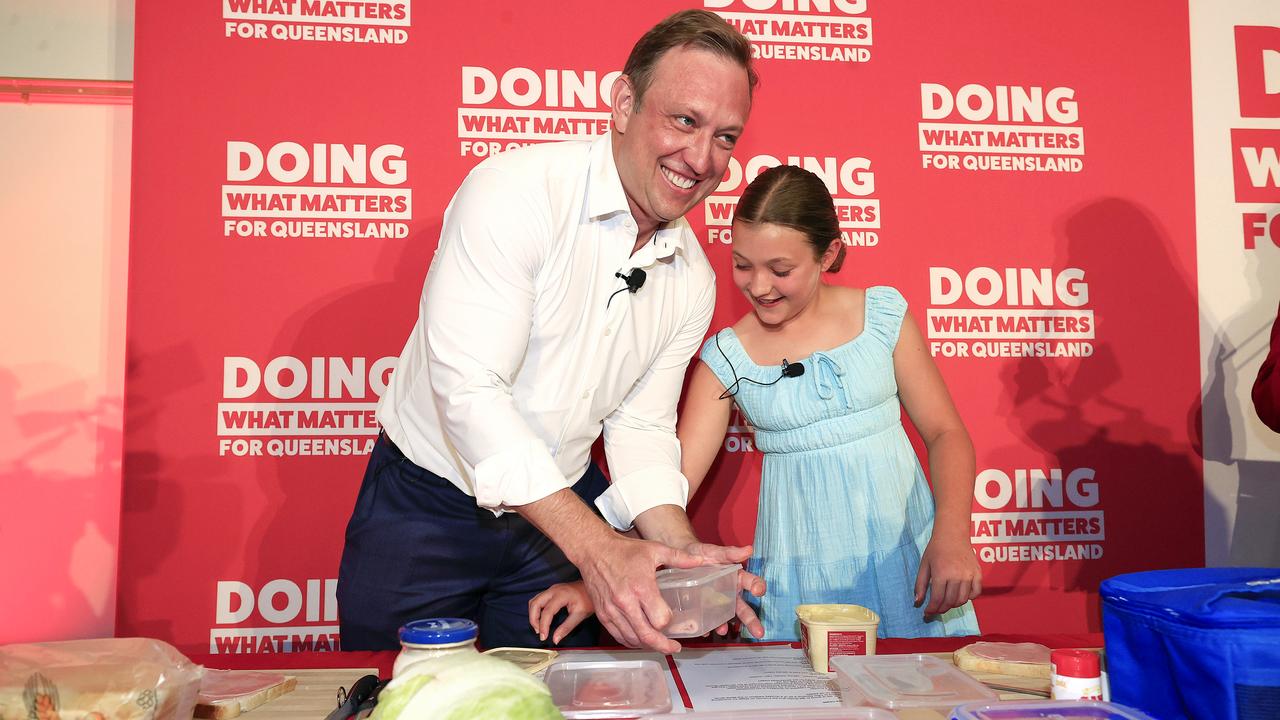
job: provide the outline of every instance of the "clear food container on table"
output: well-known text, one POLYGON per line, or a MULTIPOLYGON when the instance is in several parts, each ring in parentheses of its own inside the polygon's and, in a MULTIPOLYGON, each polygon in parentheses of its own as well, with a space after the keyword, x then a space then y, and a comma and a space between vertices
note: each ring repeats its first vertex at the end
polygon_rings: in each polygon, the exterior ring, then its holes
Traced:
POLYGON ((895 710, 917 708, 950 709, 958 705, 983 701, 993 702, 998 699, 996 693, 949 663, 929 655, 914 654, 908 655, 856 656, 839 656, 831 659, 838 679, 843 704, 848 706, 869 705, 895 710))
POLYGON ((632 718, 669 712, 672 707, 664 670, 655 660, 616 661, 578 661, 566 660, 553 663, 547 670, 544 679, 551 692, 553 702, 567 720, 584 719, 632 718))
POLYGON ((1148 715, 1128 707, 1107 702, 1070 700, 1047 700, 1043 701, 1023 701, 988 703, 973 703, 956 707, 951 716, 952 720, 1146 720, 1152 720, 1148 715))
POLYGON ((738 565, 715 565, 684 569, 667 569, 657 572, 657 584, 664 601, 669 605, 673 614, 672 620, 662 632, 670 638, 687 638, 705 635, 735 617, 738 592, 738 565))

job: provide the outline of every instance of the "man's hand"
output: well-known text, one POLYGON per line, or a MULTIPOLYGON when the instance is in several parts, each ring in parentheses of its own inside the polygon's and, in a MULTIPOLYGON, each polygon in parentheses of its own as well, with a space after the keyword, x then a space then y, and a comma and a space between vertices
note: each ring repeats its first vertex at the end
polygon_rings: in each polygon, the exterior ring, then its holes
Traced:
POLYGON ((646 647, 665 653, 679 652, 680 645, 660 633, 672 620, 672 612, 657 590, 656 569, 660 567, 691 568, 705 564, 704 560, 663 543, 627 538, 615 532, 589 510, 582 500, 569 489, 563 489, 537 501, 515 508, 562 549, 567 557, 579 570, 597 615, 603 626, 619 641, 631 647, 646 647))
MULTIPOLYGON (((637 516, 635 524, 644 537, 660 541, 670 546, 681 548, 687 553, 702 558, 706 564, 739 564, 747 560, 752 552, 751 546, 721 546, 698 541, 684 509, 673 505, 660 505, 637 516)), ((743 625, 756 638, 763 637, 764 630, 755 613, 739 593, 737 598, 736 615, 743 625)), ((756 576, 740 570, 738 576, 739 589, 750 593, 757 598, 766 592, 765 582, 756 576)), ((728 622, 716 629, 715 634, 723 636, 728 633, 728 622)))
POLYGON ((915 606, 920 607, 928 590, 929 604, 923 611, 926 616, 944 613, 978 596, 981 592, 981 568, 967 539, 947 541, 936 536, 930 542, 922 556, 915 586, 915 606))
POLYGON ((660 543, 615 535, 608 541, 590 549, 586 555, 576 560, 599 620, 615 639, 629 647, 645 647, 667 654, 678 652, 681 647, 679 643, 665 636, 660 632, 672 621, 672 612, 657 590, 656 571, 658 567, 692 568, 705 564, 702 558, 660 543))

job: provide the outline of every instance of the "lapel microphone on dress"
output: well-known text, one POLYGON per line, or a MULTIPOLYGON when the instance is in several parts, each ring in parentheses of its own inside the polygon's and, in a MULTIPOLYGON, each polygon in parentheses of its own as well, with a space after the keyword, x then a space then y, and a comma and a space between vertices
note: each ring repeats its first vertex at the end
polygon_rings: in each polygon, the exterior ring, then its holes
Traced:
POLYGON ((794 378, 803 375, 805 371, 803 364, 799 362, 795 363, 790 363, 784 358, 782 366, 782 377, 794 378))

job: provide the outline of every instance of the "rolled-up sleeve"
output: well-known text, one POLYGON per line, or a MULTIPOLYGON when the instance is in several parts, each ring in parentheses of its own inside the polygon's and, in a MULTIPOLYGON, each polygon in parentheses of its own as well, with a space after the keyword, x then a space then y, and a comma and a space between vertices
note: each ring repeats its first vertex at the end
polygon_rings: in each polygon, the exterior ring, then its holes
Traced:
POLYGON ((611 487, 597 499, 596 504, 606 520, 617 529, 626 530, 632 526, 636 516, 658 505, 671 504, 685 508, 688 496, 688 481, 680 472, 680 447, 675 433, 677 404, 689 362, 706 335, 714 307, 714 276, 699 288, 685 321, 672 340, 615 411, 606 417, 604 424, 605 451, 612 478, 611 487))
POLYGON ((420 315, 425 327, 431 389, 451 451, 473 468, 472 491, 479 506, 494 510, 526 504, 569 486, 546 446, 517 410, 511 388, 529 342, 537 276, 546 253, 551 224, 545 205, 498 171, 479 168, 471 173, 446 210, 438 248, 421 297, 420 315))

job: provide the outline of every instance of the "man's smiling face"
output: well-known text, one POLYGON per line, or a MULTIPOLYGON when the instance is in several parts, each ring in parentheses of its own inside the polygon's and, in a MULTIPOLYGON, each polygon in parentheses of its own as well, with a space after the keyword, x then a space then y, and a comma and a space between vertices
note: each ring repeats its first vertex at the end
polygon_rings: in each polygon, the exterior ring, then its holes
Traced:
POLYGON ((655 64, 652 81, 638 104, 628 77, 620 78, 613 89, 614 157, 629 205, 643 236, 660 225, 681 218, 719 185, 750 110, 751 99, 747 71, 730 59, 703 49, 679 46, 664 53, 655 64))

